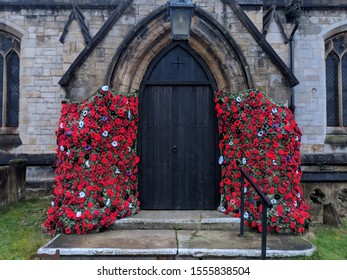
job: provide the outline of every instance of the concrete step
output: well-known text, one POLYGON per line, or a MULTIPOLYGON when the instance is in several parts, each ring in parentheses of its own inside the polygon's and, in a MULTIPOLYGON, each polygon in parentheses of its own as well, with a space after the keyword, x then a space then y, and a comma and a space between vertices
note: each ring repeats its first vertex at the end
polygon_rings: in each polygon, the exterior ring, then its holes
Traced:
MULTIPOLYGON (((111 230, 100 233, 89 234, 85 235, 66 235, 62 234, 57 236, 38 250, 38 255, 32 257, 35 259, 47 259, 51 258, 70 259, 120 259, 124 260, 145 259, 255 259, 259 259, 261 254, 261 234, 248 232, 244 237, 240 237, 232 231, 218 230, 157 230, 111 230)), ((308 256, 312 255, 315 249, 312 244, 300 236, 290 235, 269 235, 267 241, 267 257, 276 259, 300 256, 308 256)))
POLYGON ((240 218, 233 218, 217 211, 211 210, 199 210, 187 211, 183 210, 175 211, 168 211, 162 210, 158 211, 142 210, 141 212, 131 217, 118 220, 109 229, 118 230, 127 230, 150 229, 155 229, 198 230, 229 230, 238 231, 240 227, 240 218))

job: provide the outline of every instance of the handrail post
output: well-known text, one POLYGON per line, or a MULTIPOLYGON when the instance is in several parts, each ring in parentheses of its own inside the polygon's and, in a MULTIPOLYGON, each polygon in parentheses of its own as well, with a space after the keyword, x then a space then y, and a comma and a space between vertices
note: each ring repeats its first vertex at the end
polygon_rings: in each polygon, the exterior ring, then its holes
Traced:
POLYGON ((245 214, 244 205, 244 199, 245 201, 244 195, 245 191, 244 190, 244 180, 247 179, 247 180, 257 193, 259 195, 262 202, 262 226, 261 255, 261 259, 264 260, 266 259, 267 241, 267 212, 268 208, 272 208, 273 206, 270 200, 269 199, 259 188, 253 181, 246 171, 241 167, 240 169, 241 175, 240 181, 241 183, 241 204, 240 209, 241 207, 240 232, 240 236, 244 236, 244 212, 245 214))
POLYGON ((262 260, 266 260, 266 253, 267 247, 266 249, 267 243, 267 208, 268 208, 266 203, 264 202, 266 201, 262 201, 262 237, 261 254, 261 258, 262 260))
POLYGON ((240 236, 244 236, 244 175, 242 171, 241 173, 241 186, 240 191, 241 189, 241 195, 240 216, 240 236))

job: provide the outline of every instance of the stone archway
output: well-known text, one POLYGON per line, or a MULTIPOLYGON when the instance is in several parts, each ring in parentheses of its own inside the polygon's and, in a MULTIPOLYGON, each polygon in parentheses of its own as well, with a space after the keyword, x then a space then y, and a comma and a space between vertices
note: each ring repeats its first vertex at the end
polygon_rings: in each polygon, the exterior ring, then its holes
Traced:
MULTIPOLYGON (((120 89, 124 91, 132 91, 140 88, 140 84, 149 64, 159 53, 164 48, 172 42, 170 30, 170 25, 166 10, 166 4, 151 13, 138 24, 129 34, 124 40, 118 49, 111 62, 105 79, 105 83, 116 89, 120 89)), ((241 91, 245 89, 253 87, 253 81, 245 58, 237 44, 229 33, 225 32, 225 28, 209 14, 200 8, 197 8, 193 21, 191 35, 189 42, 190 47, 198 53, 206 63, 215 78, 216 82, 218 88, 229 91, 241 91)))

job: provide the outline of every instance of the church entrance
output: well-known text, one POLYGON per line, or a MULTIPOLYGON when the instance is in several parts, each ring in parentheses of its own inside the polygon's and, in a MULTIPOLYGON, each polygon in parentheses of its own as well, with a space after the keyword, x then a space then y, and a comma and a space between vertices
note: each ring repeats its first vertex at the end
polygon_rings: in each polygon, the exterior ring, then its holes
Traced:
POLYGON ((138 153, 141 159, 139 170, 139 189, 141 209, 193 210, 198 209, 217 209, 219 201, 219 191, 220 169, 218 165, 219 158, 217 120, 214 107, 214 93, 215 85, 213 77, 203 60, 186 43, 175 42, 162 51, 151 63, 142 82, 139 107, 140 113, 140 118, 138 136, 138 153))

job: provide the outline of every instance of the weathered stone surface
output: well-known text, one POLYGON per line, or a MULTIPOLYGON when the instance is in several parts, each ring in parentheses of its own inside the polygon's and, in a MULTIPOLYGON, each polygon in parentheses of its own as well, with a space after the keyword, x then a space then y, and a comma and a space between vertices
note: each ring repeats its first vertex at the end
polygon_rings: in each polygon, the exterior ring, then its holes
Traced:
POLYGON ((24 198, 26 194, 26 160, 11 160, 8 166, 1 166, 0 169, 0 208, 6 206, 10 204, 15 203, 24 198))
POLYGON ((346 186, 345 182, 334 182, 332 178, 332 181, 328 182, 302 182, 303 189, 305 198, 311 208, 310 212, 312 221, 318 223, 323 223, 324 213, 326 205, 332 204, 336 210, 337 219, 346 218, 347 216, 346 208, 347 206, 346 200, 344 200, 344 195, 346 191, 346 186))
POLYGON ((59 248, 61 255, 83 255, 88 256, 101 255, 106 255, 110 257, 113 255, 122 256, 137 256, 160 255, 176 255, 177 251, 176 240, 176 235, 174 230, 126 230, 122 231, 109 231, 97 234, 81 235, 59 235, 45 246, 39 249, 37 253, 47 253, 54 252, 59 248))
MULTIPOLYGON (((166 258, 173 259, 214 259, 218 258, 225 259, 260 258, 261 238, 261 234, 247 232, 245 237, 239 237, 234 233, 227 231, 201 230, 116 230, 100 233, 81 235, 59 235, 38 250, 38 254, 44 254, 55 255, 58 249, 62 259, 160 259, 166 258)), ((267 241, 267 258, 275 258, 301 256, 311 256, 315 250, 314 246, 309 242, 300 236, 288 235, 268 235, 267 241)))
POLYGON ((231 230, 235 231, 239 230, 240 218, 233 218, 220 212, 211 210, 211 211, 206 210, 202 211, 198 210, 190 211, 178 210, 180 211, 157 211, 143 210, 137 214, 129 218, 117 220, 111 227, 113 229, 121 229, 125 230, 134 229, 175 229, 179 230, 186 229, 197 229, 195 230, 206 229, 231 230))

